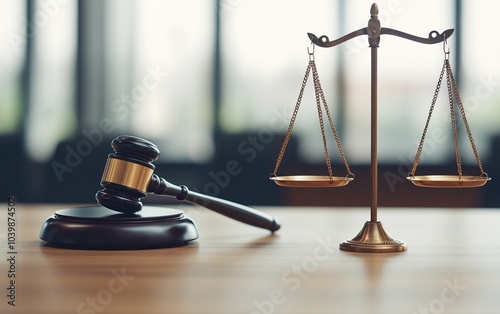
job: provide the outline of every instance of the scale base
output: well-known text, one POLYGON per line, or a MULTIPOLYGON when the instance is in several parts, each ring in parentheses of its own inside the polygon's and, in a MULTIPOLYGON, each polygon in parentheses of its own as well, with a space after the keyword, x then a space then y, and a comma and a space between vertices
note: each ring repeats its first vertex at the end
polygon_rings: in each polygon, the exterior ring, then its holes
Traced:
POLYGON ((43 225, 40 232, 40 238, 50 246, 72 249, 90 249, 113 250, 145 249, 173 247, 185 245, 198 238, 198 231, 195 223, 180 210, 166 208, 145 206, 141 211, 134 214, 125 214, 116 212, 100 206, 93 206, 89 207, 79 207, 57 210, 54 215, 48 218, 43 225))
POLYGON ((342 250, 355 252, 372 253, 401 252, 407 250, 407 244, 401 241, 394 239, 386 233, 380 221, 367 221, 361 231, 355 237, 340 244, 340 249, 342 250))

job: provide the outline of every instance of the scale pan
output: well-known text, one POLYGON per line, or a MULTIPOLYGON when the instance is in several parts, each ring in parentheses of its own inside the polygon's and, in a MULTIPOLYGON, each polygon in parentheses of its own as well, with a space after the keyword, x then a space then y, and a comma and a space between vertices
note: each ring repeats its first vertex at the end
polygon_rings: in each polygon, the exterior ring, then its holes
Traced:
POLYGON ((414 185, 422 187, 443 188, 464 188, 479 187, 483 185, 492 178, 485 176, 469 176, 447 175, 428 175, 426 176, 411 176, 407 177, 407 180, 411 181, 414 185))
POLYGON ((328 176, 308 175, 293 175, 291 176, 276 176, 270 177, 270 180, 273 180, 277 185, 287 187, 326 187, 324 188, 333 187, 338 187, 345 186, 355 178, 349 177, 328 176))

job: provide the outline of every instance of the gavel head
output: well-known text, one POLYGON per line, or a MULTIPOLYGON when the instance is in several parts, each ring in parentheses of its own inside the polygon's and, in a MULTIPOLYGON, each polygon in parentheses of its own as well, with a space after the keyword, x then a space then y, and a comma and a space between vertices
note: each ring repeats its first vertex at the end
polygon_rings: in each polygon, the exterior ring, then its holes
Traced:
POLYGON ((109 154, 101 181, 102 190, 98 191, 95 197, 99 204, 110 209, 120 212, 130 214, 140 211, 142 208, 141 198, 146 196, 148 187, 155 168, 155 166, 151 163, 159 158, 160 153, 156 145, 144 139, 132 136, 119 136, 113 140, 111 145, 115 153, 109 154))

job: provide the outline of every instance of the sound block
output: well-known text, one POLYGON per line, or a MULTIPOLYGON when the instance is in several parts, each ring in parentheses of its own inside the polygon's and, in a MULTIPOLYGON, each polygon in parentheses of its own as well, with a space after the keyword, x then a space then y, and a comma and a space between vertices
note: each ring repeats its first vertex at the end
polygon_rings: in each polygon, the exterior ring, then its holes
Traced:
POLYGON ((160 248, 173 247, 185 245, 198 238, 198 231, 195 223, 180 210, 166 208, 145 206, 141 211, 133 214, 124 214, 99 206, 88 206, 63 209, 56 211, 54 215, 48 218, 43 225, 40 232, 40 238, 51 246, 74 249, 95 249, 118 250, 160 248))

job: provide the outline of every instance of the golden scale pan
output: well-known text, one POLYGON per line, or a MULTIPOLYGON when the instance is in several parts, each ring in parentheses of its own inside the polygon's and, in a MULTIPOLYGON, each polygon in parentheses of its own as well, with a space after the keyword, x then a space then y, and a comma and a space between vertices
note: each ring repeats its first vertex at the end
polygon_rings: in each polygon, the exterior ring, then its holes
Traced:
MULTIPOLYGON (((293 114, 273 172, 268 177, 278 185, 285 187, 320 187, 324 188, 341 187, 354 180, 354 175, 350 170, 337 132, 330 114, 320 82, 314 59, 314 45, 313 52, 309 52, 309 63, 302 84, 293 114), (308 78, 311 70, 313 74, 314 89, 319 120, 323 141, 326 163, 329 175, 295 175, 277 176, 277 172, 288 144, 308 78), (323 109, 325 112, 347 172, 347 176, 333 176, 324 129, 323 116, 323 109)), ((483 169, 466 117, 464 109, 458 90, 458 86, 453 75, 449 61, 449 52, 446 48, 446 36, 444 41, 445 59, 431 104, 429 113, 418 149, 413 164, 412 170, 408 175, 407 180, 420 187, 439 188, 469 188, 482 186, 491 179, 483 169), (415 175, 429 124, 441 86, 443 77, 446 73, 447 86, 456 160, 458 175, 415 175), (458 109, 464 122, 466 131, 480 171, 480 176, 463 175, 458 142, 458 136, 454 100, 456 99, 458 109)))
POLYGON ((274 181, 277 185, 285 187, 341 187, 346 185, 355 178, 353 177, 324 176, 316 175, 292 175, 288 176, 271 176, 270 179, 274 181))
POLYGON ((484 185, 490 178, 486 176, 469 176, 447 175, 423 175, 421 176, 411 176, 407 177, 407 180, 411 181, 414 185, 422 187, 439 188, 464 188, 479 187, 484 185))

